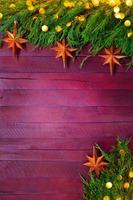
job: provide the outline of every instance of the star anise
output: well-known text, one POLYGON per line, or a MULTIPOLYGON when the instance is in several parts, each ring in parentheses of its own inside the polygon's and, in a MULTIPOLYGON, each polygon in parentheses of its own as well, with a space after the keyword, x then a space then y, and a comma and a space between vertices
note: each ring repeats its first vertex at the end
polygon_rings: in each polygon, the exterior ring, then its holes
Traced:
POLYGON ((73 57, 71 53, 77 50, 76 48, 72 48, 68 46, 70 45, 66 44, 65 39, 61 42, 57 42, 57 46, 53 48, 52 48, 57 54, 56 58, 62 57, 64 68, 66 67, 66 63, 67 57, 71 57, 72 58, 73 57))
POLYGON ((9 49, 10 48, 11 48, 13 52, 14 57, 16 57, 18 52, 18 49, 22 49, 21 50, 23 49, 22 44, 26 43, 28 41, 25 39, 21 38, 17 36, 17 23, 15 20, 14 23, 13 33, 12 33, 8 31, 7 32, 7 36, 2 40, 7 43, 9 49))
POLYGON ((87 156, 88 162, 84 164, 85 166, 89 167, 90 171, 91 172, 95 172, 97 177, 99 176, 101 171, 103 171, 105 166, 107 166, 108 163, 104 162, 103 157, 103 156, 98 157, 97 152, 95 147, 93 147, 93 156, 91 156, 93 157, 87 156))
POLYGON ((111 48, 105 48, 105 54, 99 56, 105 59, 104 65, 107 64, 109 64, 110 70, 110 74, 113 75, 115 65, 117 65, 121 66, 120 62, 118 61, 121 59, 125 57, 126 56, 124 56, 120 54, 121 50, 120 48, 116 49, 115 50, 114 46, 111 46, 111 48))

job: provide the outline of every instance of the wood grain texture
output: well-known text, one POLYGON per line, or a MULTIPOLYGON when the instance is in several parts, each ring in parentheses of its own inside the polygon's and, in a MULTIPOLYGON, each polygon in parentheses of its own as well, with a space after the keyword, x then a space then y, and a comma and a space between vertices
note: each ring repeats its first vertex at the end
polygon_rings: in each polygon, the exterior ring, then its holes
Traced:
POLYGON ((50 161, 44 162, 46 161, 20 161, 16 160, 12 161, 8 160, 10 161, 1 161, 0 164, 1 171, 0 172, 0 180, 3 180, 9 178, 31 178, 29 177, 35 178, 39 177, 46 178, 74 178, 80 175, 80 171, 81 172, 85 171, 80 169, 82 169, 82 163, 80 162, 71 162, 66 161, 62 162, 50 161))
MULTIPOLYGON (((11 56, 11 51, 3 47, 0 51, 0 200, 49 200, 82 200, 82 185, 80 179, 80 174, 87 174, 87 169, 82 165, 86 160, 86 154, 92 154, 92 148, 94 144, 98 143, 105 151, 109 151, 118 136, 124 138, 129 137, 133 135, 133 71, 131 70, 125 73, 125 64, 121 67, 117 67, 117 74, 111 78, 108 67, 102 65, 102 59, 98 57, 90 58, 81 71, 80 64, 87 52, 85 48, 74 63, 69 61, 69 68, 64 70, 61 61, 56 59, 53 51, 46 49, 40 50, 34 49, 29 45, 26 51, 21 52, 20 60, 14 60, 11 56)), ((133 149, 133 142, 129 143, 133 149)))
MULTIPOLYGON (((77 57, 74 63, 71 59, 68 64, 68 68, 64 69, 63 66, 62 61, 58 59, 55 59, 55 57, 44 57, 46 56, 38 57, 24 57, 22 56, 18 59, 20 60, 15 60, 10 56, 1 56, 0 59, 0 71, 4 73, 11 72, 17 73, 17 72, 21 73, 26 72, 31 73, 45 73, 56 72, 60 73, 62 72, 69 73, 70 71, 74 73, 81 72, 81 68, 80 64, 82 61, 84 57, 77 57), (10 63, 9 61, 10 59, 10 63)), ((84 66, 82 70, 82 74, 83 72, 85 73, 89 72, 90 73, 100 73, 104 72, 105 73, 109 73, 109 67, 107 66, 103 66, 103 60, 97 56, 94 58, 90 58, 86 64, 84 66)), ((122 66, 118 66, 116 69, 117 72, 125 73, 127 66, 125 65, 124 67, 124 64, 122 68, 122 66)), ((133 71, 131 70, 130 70, 131 72, 133 71)))
POLYGON ((51 194, 57 193, 55 194, 65 193, 72 194, 73 192, 78 194, 81 195, 81 191, 83 190, 78 190, 77 192, 77 187, 80 188, 81 184, 80 179, 74 178, 76 179, 64 178, 41 178, 37 177, 39 178, 25 178, 9 179, 9 178, 4 181, 0 180, 0 193, 6 194, 5 193, 11 194, 9 193, 11 193, 15 195, 29 194, 35 194, 40 193, 44 195, 44 198, 47 193, 53 193, 51 194), (27 187, 28 184, 31 187, 27 187))
MULTIPOLYGON (((9 140, 3 139, 0 142, 1 157, 2 155, 2 151, 6 151, 7 150, 9 151, 16 150, 16 156, 17 154, 17 150, 57 150, 55 149, 66 150, 78 150, 76 151, 85 150, 90 150, 90 148, 88 146, 88 141, 91 148, 94 143, 95 145, 95 140, 97 140, 100 145, 103 141, 104 142, 107 140, 111 142, 109 143, 113 143, 114 141, 114 139, 111 135, 110 137, 106 137, 106 140, 105 140, 102 136, 102 139, 98 137, 99 138, 95 137, 95 139, 91 139, 90 137, 86 138, 80 138, 80 142, 79 139, 72 138, 70 139, 65 139, 65 141, 59 138, 49 139, 43 139, 45 140, 39 139, 10 139, 10 143, 9 140)), ((54 159, 56 159, 56 156, 60 155, 60 150, 57 155, 55 151, 55 155, 54 159)), ((70 151, 69 153, 68 151, 68 157, 69 155, 70 151)), ((80 155, 80 152, 77 153, 80 155)), ((47 153, 50 152, 48 151, 47 151, 47 153)), ((48 157, 49 154, 47 154, 48 157)), ((76 155, 77 154, 73 155, 76 156, 76 155)), ((63 159, 63 154, 62 157, 63 159)), ((64 156, 65 158, 65 155, 64 156)), ((70 157, 71 159, 71 156, 70 157)))
POLYGON ((49 90, 51 91, 45 90, 30 90, 26 91, 21 89, 22 90, 10 90, 2 91, 0 97, 0 106, 41 106, 52 107, 50 106, 59 107, 76 107, 107 106, 119 106, 117 107, 124 106, 133 106, 133 100, 132 102, 133 96, 133 90, 127 90, 129 91, 123 90, 114 90, 108 91, 110 90, 80 90, 76 91, 70 90, 49 90), (103 98, 104 95, 104 100, 103 98))
POLYGON ((0 119, 4 122, 16 122, 39 123, 48 123, 49 121, 52 123, 76 123, 74 122, 90 123, 99 122, 97 123, 114 122, 129 122, 133 121, 133 108, 132 106, 120 107, 95 107, 97 106, 91 107, 54 107, 54 104, 53 107, 33 106, 26 106, 28 107, 23 106, 19 107, 15 106, 6 106, 1 108, 1 112, 0 119))
POLYGON ((14 194, 8 195, 0 195, 0 199, 3 200, 19 200, 17 199, 22 200, 46 200, 50 199, 55 200, 69 200, 67 199, 72 200, 80 200, 82 199, 82 195, 75 193, 76 194, 71 193, 73 194, 64 193, 66 194, 61 193, 59 194, 55 193, 56 194, 34 194, 30 195, 32 194, 16 195, 12 195, 14 194))
POLYGON ((64 138, 62 139, 70 138, 68 139, 75 138, 79 138, 77 139, 83 138, 98 137, 100 138, 105 136, 107 137, 112 136, 116 137, 119 134, 124 135, 126 131, 126 134, 131 135, 133 131, 133 122, 129 122, 105 123, 54 123, 21 123, 23 122, 17 123, 9 123, 0 121, 0 138, 10 139, 11 138, 20 138, 34 139, 38 138, 45 139, 64 138))
POLYGON ((50 74, 44 73, 0 73, 0 91, 7 90, 49 90, 80 90, 128 90, 133 89, 133 73, 127 72, 129 73, 119 73, 115 76, 111 77, 109 73, 85 73, 81 71, 80 72, 74 73, 48 73, 50 74))

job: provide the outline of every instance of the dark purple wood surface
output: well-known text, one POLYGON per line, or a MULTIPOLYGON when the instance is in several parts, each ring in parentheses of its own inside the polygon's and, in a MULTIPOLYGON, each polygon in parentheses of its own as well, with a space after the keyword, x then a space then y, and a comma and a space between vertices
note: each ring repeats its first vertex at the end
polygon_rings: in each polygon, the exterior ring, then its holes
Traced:
POLYGON ((86 53, 85 49, 74 63, 70 60, 68 68, 64 70, 60 60, 55 59, 53 51, 49 50, 34 50, 30 45, 26 51, 22 52, 19 60, 14 60, 10 51, 5 48, 0 49, 0 200, 82 200, 82 187, 80 179, 80 174, 87 174, 87 169, 82 165, 86 160, 86 154, 92 154, 92 146, 96 143, 100 144, 103 149, 108 151, 118 135, 123 138, 129 137, 133 135, 133 70, 125 72, 125 65, 117 68, 117 74, 111 77, 108 71, 108 66, 102 66, 102 60, 98 56, 94 58, 90 58, 82 70, 80 70, 80 64, 86 53))

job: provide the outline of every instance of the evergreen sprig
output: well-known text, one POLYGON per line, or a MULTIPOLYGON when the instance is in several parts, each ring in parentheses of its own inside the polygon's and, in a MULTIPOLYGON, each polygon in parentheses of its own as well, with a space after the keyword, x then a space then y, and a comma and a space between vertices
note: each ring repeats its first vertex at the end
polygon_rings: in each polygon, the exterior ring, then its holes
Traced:
POLYGON ((119 8, 125 13, 125 17, 123 20, 117 19, 114 16, 113 7, 111 7, 106 3, 100 3, 100 5, 96 7, 94 6, 90 9, 86 9, 85 5, 88 3, 92 4, 92 0, 72 0, 55 0, 23 0, 19 1, 15 0, 0 0, 0 13, 2 13, 3 17, 0 21, 0 32, 6 34, 6 31, 12 31, 13 27, 14 20, 18 20, 18 34, 21 35, 31 43, 36 46, 45 47, 49 47, 55 44, 55 42, 62 40, 66 38, 69 45, 79 49, 76 51, 80 52, 84 46, 88 44, 92 46, 91 55, 95 55, 104 48, 110 47, 113 43, 117 48, 122 48, 122 52, 125 56, 129 57, 133 56, 133 39, 127 37, 128 31, 132 29, 132 27, 128 28, 124 26, 124 21, 127 19, 133 22, 133 14, 132 7, 126 7, 123 0, 119 8), (44 25, 48 26, 48 32, 43 32, 41 28, 44 25), (57 32, 56 30, 57 25, 61 27, 63 31, 57 32), (63 6, 66 1, 68 4, 73 2, 73 6, 63 6), (41 7, 46 11, 43 14, 38 12, 41 7), (79 16, 83 16, 86 20, 80 20, 79 16), (66 26, 67 22, 71 22, 71 26, 66 26), (31 3, 32 10, 30 8, 30 1, 31 3))
POLYGON ((83 189, 83 199, 86 200, 133 200, 133 155, 128 145, 129 145, 129 140, 124 140, 118 139, 116 144, 109 153, 105 153, 97 144, 96 146, 101 152, 101 153, 104 157, 108 163, 107 169, 104 171, 102 171, 100 177, 96 177, 95 174, 89 173, 90 179, 89 181, 88 178, 82 177, 83 189))

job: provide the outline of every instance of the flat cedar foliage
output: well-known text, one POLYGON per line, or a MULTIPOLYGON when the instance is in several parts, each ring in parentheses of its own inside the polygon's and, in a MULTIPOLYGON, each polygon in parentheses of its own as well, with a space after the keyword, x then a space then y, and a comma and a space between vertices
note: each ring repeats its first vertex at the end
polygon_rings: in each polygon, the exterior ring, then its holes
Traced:
POLYGON ((94 55, 104 48, 108 48, 113 44, 118 48, 122 48, 122 54, 131 58, 132 62, 133 51, 133 47, 132 26, 128 27, 124 25, 125 20, 129 20, 133 23, 133 11, 132 0, 128 0, 128 4, 126 0, 79 0, 20 0, 22 1, 14 0, 0 0, 0 33, 4 35, 7 30, 12 32, 13 26, 15 19, 18 23, 18 35, 22 37, 22 36, 35 46, 40 47, 48 47, 54 45, 58 41, 62 40, 65 38, 70 46, 77 48, 77 53, 81 51, 84 46, 89 44, 92 48, 90 53, 94 55), (120 10, 120 16, 115 16, 114 9, 114 8, 118 7, 120 10), (47 28, 42 31, 42 27, 44 24, 47 28), (131 37, 127 37, 129 32, 131 37))
POLYGON ((89 175, 90 179, 88 181, 88 178, 82 177, 83 187, 83 199, 86 200, 133 200, 133 155, 131 151, 128 146, 129 142, 129 140, 120 140, 118 139, 116 144, 109 153, 105 153, 97 144, 97 148, 101 151, 101 153, 104 157, 105 161, 109 163, 105 171, 102 171, 100 176, 98 177, 93 173, 89 173, 89 175))

